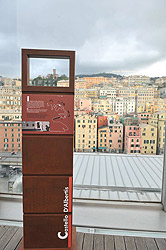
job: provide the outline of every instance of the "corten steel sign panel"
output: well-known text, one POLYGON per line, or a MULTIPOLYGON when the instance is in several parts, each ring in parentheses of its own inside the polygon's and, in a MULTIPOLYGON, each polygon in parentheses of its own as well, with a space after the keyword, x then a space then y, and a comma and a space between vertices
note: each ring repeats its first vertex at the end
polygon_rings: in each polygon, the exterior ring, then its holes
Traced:
POLYGON ((44 94, 46 95, 38 94, 24 94, 23 97, 23 117, 22 115, 23 123, 22 129, 23 134, 33 134, 31 133, 38 134, 73 134, 73 116, 74 104, 73 95, 52 95, 44 94))
POLYGON ((23 141, 23 201, 24 223, 24 249, 71 249, 72 245, 72 187, 73 165, 73 144, 74 98, 74 78, 75 51, 28 50, 23 48, 22 53, 22 102, 23 106, 22 113, 23 127, 22 125, 23 141), (69 59, 70 66, 69 79, 69 87, 64 87, 34 86, 29 85, 29 58, 69 59))
POLYGON ((44 136, 34 135, 23 135, 22 149, 24 153, 22 161, 23 161, 23 174, 44 175, 71 175, 72 177, 73 172, 73 168, 70 167, 73 166, 73 136, 69 135, 63 135, 59 136, 55 135, 51 136, 42 135, 44 136), (35 164, 35 169, 34 167, 35 164))
POLYGON ((24 187, 23 186, 24 190, 23 189, 24 195, 23 205, 24 207, 24 213, 70 213, 72 209, 71 205, 72 203, 72 177, 56 176, 25 176, 23 177, 24 187), (52 190, 51 192, 49 191, 52 190))
POLYGON ((72 214, 24 214, 24 245, 25 245, 27 249, 47 249, 52 248, 50 249, 63 248, 71 248, 71 229, 68 225, 72 223, 71 218, 72 214), (63 235, 68 234, 68 238, 63 235), (62 239, 59 237, 64 237, 66 238, 62 239), (62 236, 61 231, 62 232, 64 232, 62 236))

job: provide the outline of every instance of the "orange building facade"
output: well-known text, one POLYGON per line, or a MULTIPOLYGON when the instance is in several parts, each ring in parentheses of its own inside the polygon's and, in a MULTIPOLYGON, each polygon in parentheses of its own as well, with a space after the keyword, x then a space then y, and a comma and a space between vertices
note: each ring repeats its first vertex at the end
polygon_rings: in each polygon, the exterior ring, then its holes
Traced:
POLYGON ((12 152, 18 152, 22 150, 22 125, 21 121, 19 122, 2 122, 1 120, 0 125, 0 152, 5 152, 3 151, 12 152))
POLYGON ((107 126, 108 124, 107 118, 109 117, 106 116, 98 116, 97 120, 98 126, 98 128, 100 128, 104 126, 107 126))

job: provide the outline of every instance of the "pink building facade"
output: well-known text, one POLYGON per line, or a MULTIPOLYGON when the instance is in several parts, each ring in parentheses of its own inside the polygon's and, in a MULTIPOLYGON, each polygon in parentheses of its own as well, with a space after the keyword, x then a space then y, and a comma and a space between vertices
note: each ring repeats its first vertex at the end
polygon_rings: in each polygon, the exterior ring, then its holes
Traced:
POLYGON ((79 106, 77 106, 79 110, 91 110, 92 108, 92 106, 91 99, 79 99, 77 105, 79 106))
POLYGON ((139 126, 125 126, 125 133, 124 146, 124 150, 125 148, 124 152, 129 154, 132 153, 140 153, 141 151, 142 142, 141 135, 141 130, 139 126))
POLYGON ((109 150, 110 152, 121 153, 123 152, 123 124, 119 123, 116 123, 109 125, 109 150))

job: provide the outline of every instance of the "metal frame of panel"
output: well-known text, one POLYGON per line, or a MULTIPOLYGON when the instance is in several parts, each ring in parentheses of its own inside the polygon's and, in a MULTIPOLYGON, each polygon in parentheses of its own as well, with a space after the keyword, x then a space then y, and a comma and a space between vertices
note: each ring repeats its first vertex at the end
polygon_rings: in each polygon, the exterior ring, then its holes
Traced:
POLYGON ((45 92, 52 93, 74 93, 75 70, 75 51, 71 51, 53 50, 46 50, 28 49, 22 49, 22 91, 25 92, 32 92, 30 91, 37 92, 42 92, 47 93, 45 92), (57 87, 37 86, 28 86, 29 80, 29 58, 38 58, 65 59, 69 59, 70 63, 69 72, 69 87, 57 87))

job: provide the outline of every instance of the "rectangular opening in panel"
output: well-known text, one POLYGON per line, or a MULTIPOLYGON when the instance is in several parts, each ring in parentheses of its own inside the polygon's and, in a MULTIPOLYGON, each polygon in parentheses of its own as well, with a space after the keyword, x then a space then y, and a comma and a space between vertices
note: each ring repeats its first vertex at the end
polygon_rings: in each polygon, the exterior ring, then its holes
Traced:
POLYGON ((36 86, 55 87, 69 87, 69 59, 62 59, 54 58, 56 59, 48 58, 29 58, 29 86, 36 86))

